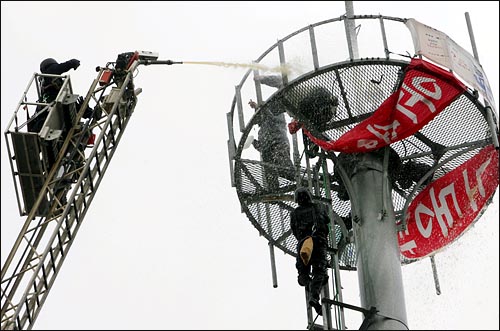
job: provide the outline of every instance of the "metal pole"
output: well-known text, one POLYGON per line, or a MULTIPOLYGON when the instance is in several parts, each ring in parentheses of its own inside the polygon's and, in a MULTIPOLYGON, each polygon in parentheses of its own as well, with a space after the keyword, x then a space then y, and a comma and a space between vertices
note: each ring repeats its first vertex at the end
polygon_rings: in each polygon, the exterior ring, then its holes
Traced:
POLYGON ((358 163, 355 168, 352 176, 353 192, 357 199, 351 199, 359 202, 359 222, 352 222, 358 251, 357 265, 361 304, 367 311, 373 308, 378 312, 366 315, 364 324, 368 330, 408 330, 402 276, 399 245, 398 244, 394 210, 391 195, 384 195, 386 202, 382 201, 381 197, 385 185, 389 185, 388 181, 384 181, 383 170, 383 158, 380 154, 370 153, 364 153, 358 157, 358 163))
MULTIPOLYGON (((497 126, 495 123, 492 112, 494 112, 485 97, 486 112, 488 124, 492 133, 492 138, 493 144, 498 151, 499 148, 499 142, 497 134, 497 126)), ((473 51, 474 57, 480 64, 479 57, 476 45, 470 17, 468 12, 465 13, 466 21, 473 51)), ((498 117, 497 120, 498 122, 498 117)))
POLYGON ((271 263, 272 278, 273 284, 273 288, 277 288, 278 286, 277 280, 276 265, 275 260, 274 247, 273 243, 269 242, 270 255, 271 263))
POLYGON ((471 23, 469 13, 467 12, 465 13, 466 21, 467 25, 473 51, 474 57, 479 63, 479 58, 476 45, 471 23))
MULTIPOLYGON (((340 278, 339 261, 338 254, 336 253, 331 255, 332 265, 332 271, 335 277, 332 277, 333 295, 334 299, 343 302, 341 279, 340 278)), ((322 160, 322 169, 324 177, 324 181, 325 193, 327 197, 331 196, 330 180, 329 178, 328 165, 326 160, 322 160)), ((333 210, 330 204, 329 206, 330 226, 330 238, 334 249, 338 251, 338 248, 336 243, 335 228, 335 224, 333 214, 333 210)), ((340 327, 340 330, 346 330, 345 321, 344 309, 340 306, 338 309, 338 315, 337 326, 340 327)), ((331 311, 329 308, 326 315, 328 320, 328 329, 330 330, 332 326, 331 315, 331 311)), ((329 293, 329 289, 327 287, 327 293, 329 293)))
POLYGON ((317 48, 315 35, 313 26, 309 26, 309 32, 311 47, 314 69, 317 70, 319 69, 319 62, 317 48))
POLYGON ((436 294, 439 295, 441 294, 440 285, 438 276, 437 271, 437 267, 436 267, 434 255, 430 256, 430 257, 433 274, 434 282, 435 282, 436 294))
POLYGON ((355 59, 359 58, 359 54, 358 47, 357 38, 355 30, 354 12, 353 3, 352 1, 345 1, 346 15, 345 25, 346 33, 346 38, 348 43, 349 53, 351 59, 355 59))

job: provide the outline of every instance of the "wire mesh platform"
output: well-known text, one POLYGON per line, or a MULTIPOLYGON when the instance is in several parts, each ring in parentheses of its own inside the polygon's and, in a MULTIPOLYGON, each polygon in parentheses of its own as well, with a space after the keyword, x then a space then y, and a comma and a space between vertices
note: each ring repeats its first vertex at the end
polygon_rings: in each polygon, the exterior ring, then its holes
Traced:
MULTIPOLYGON (((255 62, 261 64, 287 64, 285 58, 300 58, 310 66, 297 76, 285 70, 280 73, 284 85, 276 90, 247 77, 263 75, 257 70, 249 70, 237 87, 231 111, 228 115, 230 141, 229 146, 233 184, 237 191, 242 210, 259 233, 274 245, 292 256, 296 256, 296 240, 291 233, 289 222, 290 211, 297 207, 292 197, 298 185, 297 178, 306 183, 316 177, 314 195, 316 200, 332 205, 336 220, 347 220, 351 214, 351 202, 341 191, 342 183, 334 173, 339 154, 331 152, 309 156, 302 139, 296 138, 303 133, 288 134, 288 139, 293 142, 296 169, 285 169, 281 166, 261 161, 260 155, 249 144, 259 130, 259 116, 261 112, 283 109, 288 124, 295 119, 303 119, 297 111, 299 103, 315 85, 324 87, 339 100, 335 117, 322 128, 315 130, 314 134, 324 140, 336 140, 372 114, 397 88, 404 70, 409 65, 411 58, 409 50, 413 52, 410 33, 403 24, 407 20, 390 17, 362 15, 354 18, 363 20, 357 40, 379 41, 384 46, 379 49, 367 49, 360 47, 360 52, 372 53, 379 56, 354 59, 349 59, 347 48, 343 48, 338 39, 344 35, 342 22, 345 17, 320 22, 297 31, 279 41, 265 52, 255 62), (296 178, 276 175, 277 187, 267 187, 268 174, 284 172, 295 170, 296 178), (390 51, 387 37, 397 38, 398 46, 407 48, 390 51), (257 100, 259 107, 255 112, 249 107, 243 107, 246 100, 257 100), (327 163, 328 177, 323 171, 323 161, 327 163), (330 190, 325 188, 325 178, 329 179, 330 190), (362 29, 375 23, 379 28, 362 29), (239 123, 240 132, 233 129, 239 123), (332 45, 340 46, 332 52, 332 45), (325 56, 320 49, 328 50, 325 56)), ((461 95, 422 129, 413 135, 390 145, 406 168, 400 177, 393 174, 392 197, 397 224, 404 227, 404 215, 410 201, 426 186, 462 164, 478 153, 481 148, 492 143, 492 134, 487 119, 485 106, 474 90, 467 88, 466 92, 461 95)), ((340 268, 355 268, 355 245, 349 242, 339 256, 340 268)), ((330 241, 348 236, 343 226, 335 228, 335 236, 330 236, 330 241)), ((402 265, 415 261, 401 256, 402 265)), ((337 245, 330 244, 332 249, 337 245)))

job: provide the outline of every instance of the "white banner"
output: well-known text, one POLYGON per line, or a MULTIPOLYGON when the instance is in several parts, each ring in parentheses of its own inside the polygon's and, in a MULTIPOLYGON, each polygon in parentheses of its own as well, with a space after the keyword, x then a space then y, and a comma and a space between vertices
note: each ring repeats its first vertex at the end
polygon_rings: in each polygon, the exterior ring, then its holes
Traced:
POLYGON ((411 33, 415 49, 416 55, 422 55, 435 62, 451 70, 460 77, 472 87, 477 90, 496 113, 496 108, 491 88, 488 81, 487 77, 478 61, 467 51, 456 43, 444 33, 421 23, 412 18, 406 21, 406 25, 411 33))

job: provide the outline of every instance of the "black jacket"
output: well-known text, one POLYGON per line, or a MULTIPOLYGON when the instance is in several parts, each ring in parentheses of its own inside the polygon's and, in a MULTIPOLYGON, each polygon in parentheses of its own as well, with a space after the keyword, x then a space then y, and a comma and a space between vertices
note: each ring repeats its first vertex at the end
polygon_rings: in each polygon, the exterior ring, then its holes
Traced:
POLYGON ((305 188, 299 188, 296 192, 296 201, 300 204, 291 212, 290 221, 291 230, 293 234, 299 242, 307 236, 312 236, 323 243, 327 243, 329 228, 328 226, 330 222, 327 212, 322 206, 313 202, 310 192, 305 188), (307 197, 304 199, 300 199, 300 195, 307 197))
MULTIPOLYGON (((61 78, 42 77, 41 85, 41 89, 42 95, 46 101, 52 101, 58 95, 59 91, 62 86, 63 82, 61 78)), ((67 72, 71 69, 76 69, 80 63, 77 59, 73 59, 62 63, 55 63, 48 65, 42 73, 46 74, 61 75, 67 72)))

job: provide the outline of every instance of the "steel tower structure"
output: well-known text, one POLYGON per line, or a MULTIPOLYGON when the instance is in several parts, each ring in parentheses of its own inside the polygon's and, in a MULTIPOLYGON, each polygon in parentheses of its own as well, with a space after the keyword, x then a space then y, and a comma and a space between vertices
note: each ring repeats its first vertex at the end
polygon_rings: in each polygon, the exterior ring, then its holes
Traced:
MULTIPOLYGON (((277 287, 274 253, 275 246, 295 258, 297 241, 291 233, 289 222, 290 213, 296 205, 293 199, 295 189, 301 186, 310 187, 317 201, 330 207, 331 225, 329 260, 331 271, 330 281, 322 290, 323 325, 316 324, 311 308, 307 305, 307 329, 346 329, 344 309, 354 309, 364 314, 363 329, 408 329, 401 272, 401 267, 425 257, 433 258, 437 247, 418 255, 412 241, 403 242, 411 233, 433 238, 439 223, 442 233, 442 247, 458 237, 459 225, 460 207, 446 200, 453 183, 441 190, 437 201, 433 200, 435 213, 427 212, 428 223, 424 223, 412 203, 426 194, 432 193, 458 169, 476 174, 476 189, 489 180, 494 180, 490 188, 481 191, 480 209, 484 210, 490 202, 498 185, 498 139, 498 127, 495 114, 486 96, 458 76, 457 80, 466 85, 461 94, 451 100, 440 113, 425 125, 403 139, 395 139, 381 148, 363 151, 341 153, 330 146, 372 116, 381 105, 404 86, 413 60, 424 58, 413 42, 416 34, 409 27, 413 20, 379 15, 354 15, 352 2, 346 1, 346 14, 304 27, 279 40, 254 61, 257 68, 281 66, 281 86, 276 90, 263 85, 258 78, 266 72, 250 69, 236 86, 231 110, 227 113, 229 165, 232 185, 236 190, 242 210, 259 233, 268 241, 272 268, 273 286, 277 287), (306 123, 301 130, 290 130, 288 137, 293 146, 293 169, 263 161, 258 152, 251 146, 262 112, 283 108, 288 123, 306 123), (339 99, 339 104, 333 121, 312 125, 300 110, 299 105, 313 86, 324 87, 339 99), (341 270, 357 271, 361 297, 361 308, 344 302, 342 298, 341 270), (269 187, 269 174, 294 171, 294 178, 277 175, 278 187, 269 187), (471 161, 480 158, 483 154, 487 155, 481 169, 472 169, 471 161), (396 173, 393 158, 405 165, 407 170, 396 173), (305 68, 295 71, 292 65, 298 57, 305 68), (254 99, 258 106, 255 111, 245 104, 254 99), (450 212, 448 204, 458 212, 458 217, 450 212), (319 149, 311 140, 323 145, 319 149), (431 221, 435 223, 433 233, 431 221)), ((475 214, 468 221, 468 225, 478 220, 482 212, 475 210, 475 214)), ((466 13, 474 54, 477 58, 470 22, 466 13)), ((451 69, 438 66, 451 75, 451 69)), ((422 92, 415 92, 414 96, 421 97, 422 92)))

